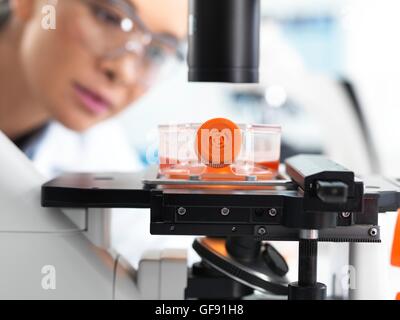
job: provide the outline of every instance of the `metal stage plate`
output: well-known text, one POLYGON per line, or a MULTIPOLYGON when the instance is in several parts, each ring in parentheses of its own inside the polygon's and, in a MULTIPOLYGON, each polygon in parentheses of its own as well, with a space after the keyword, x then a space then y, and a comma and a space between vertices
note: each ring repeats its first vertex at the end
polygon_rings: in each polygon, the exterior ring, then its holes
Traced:
MULTIPOLYGON (((149 177, 149 171, 141 173, 74 173, 66 174, 47 183, 42 188, 42 205, 46 207, 77 208, 151 208, 151 234, 180 235, 236 236, 253 236, 265 240, 298 241, 298 225, 307 220, 311 214, 319 216, 317 220, 327 220, 332 227, 325 227, 320 230, 320 241, 340 241, 375 242, 379 241, 379 227, 377 227, 377 215, 375 211, 367 212, 356 212, 357 203, 353 201, 336 207, 339 212, 331 212, 332 205, 318 203, 304 196, 302 190, 295 190, 278 187, 274 190, 240 190, 218 189, 172 189, 170 185, 166 190, 158 186, 150 186, 143 183, 149 177), (317 205, 324 212, 310 213, 308 211, 317 205), (371 228, 375 228, 377 232, 371 237, 371 228), (349 216, 343 217, 341 212, 350 212, 349 216)), ((371 201, 377 201, 376 189, 371 195, 371 201)), ((154 167, 150 173, 154 172, 154 167)))

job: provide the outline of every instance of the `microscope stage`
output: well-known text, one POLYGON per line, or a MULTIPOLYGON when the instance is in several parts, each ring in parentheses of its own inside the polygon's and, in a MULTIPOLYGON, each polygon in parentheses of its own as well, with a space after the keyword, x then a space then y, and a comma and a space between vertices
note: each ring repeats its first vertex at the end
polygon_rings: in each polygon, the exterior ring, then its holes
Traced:
MULTIPOLYGON (((324 159, 313 156, 299 156, 291 159, 287 164, 292 181, 248 181, 246 185, 219 186, 208 188, 194 188, 187 182, 199 183, 195 181, 173 181, 169 184, 163 185, 163 180, 157 177, 157 167, 141 173, 74 173, 66 174, 47 183, 42 188, 42 205, 46 207, 73 208, 150 208, 151 220, 151 233, 162 235, 202 235, 222 237, 233 236, 250 236, 265 240, 298 241, 300 229, 319 230, 319 241, 370 242, 379 242, 378 209, 383 209, 379 204, 380 195, 376 188, 365 193, 363 182, 355 179, 353 173, 337 165, 332 165, 324 159), (262 188, 256 183, 265 184, 262 188)), ((392 199, 396 193, 385 195, 384 199, 392 199)))

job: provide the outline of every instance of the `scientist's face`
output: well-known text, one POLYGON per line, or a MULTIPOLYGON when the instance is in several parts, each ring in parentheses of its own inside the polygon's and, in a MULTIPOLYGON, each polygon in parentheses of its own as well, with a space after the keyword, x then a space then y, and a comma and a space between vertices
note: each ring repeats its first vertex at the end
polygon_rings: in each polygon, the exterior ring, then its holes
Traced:
POLYGON ((53 1, 35 0, 13 0, 15 14, 22 27, 20 53, 24 73, 32 99, 36 100, 51 117, 73 130, 82 131, 99 122, 109 118, 121 111, 145 93, 157 72, 157 67, 163 56, 174 56, 177 43, 186 36, 187 0, 59 0, 53 1), (55 7, 55 19, 52 16, 55 7), (56 3, 54 8, 50 5, 56 3))

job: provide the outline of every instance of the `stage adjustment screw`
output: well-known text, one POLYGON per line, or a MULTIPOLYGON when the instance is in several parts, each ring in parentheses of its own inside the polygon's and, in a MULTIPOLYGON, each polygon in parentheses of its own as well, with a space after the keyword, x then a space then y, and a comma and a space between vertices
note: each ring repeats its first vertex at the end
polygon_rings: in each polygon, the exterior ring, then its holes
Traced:
POLYGON ((267 232, 267 231, 264 227, 260 227, 257 232, 259 236, 260 235, 261 236, 266 234, 267 232))
POLYGON ((177 213, 181 216, 185 215, 187 211, 185 208, 181 207, 179 209, 178 207, 177 213))
POLYGON ((230 211, 228 208, 223 208, 221 209, 221 213, 224 217, 225 216, 229 215, 230 211))
POLYGON ((268 213, 270 213, 268 214, 272 217, 275 217, 277 214, 278 213, 276 209, 275 208, 271 208, 268 213))
POLYGON ((374 227, 370 229, 369 230, 369 235, 373 237, 376 237, 378 234, 378 229, 374 227))
POLYGON ((349 218, 351 214, 351 212, 343 212, 342 215, 343 218, 349 218))

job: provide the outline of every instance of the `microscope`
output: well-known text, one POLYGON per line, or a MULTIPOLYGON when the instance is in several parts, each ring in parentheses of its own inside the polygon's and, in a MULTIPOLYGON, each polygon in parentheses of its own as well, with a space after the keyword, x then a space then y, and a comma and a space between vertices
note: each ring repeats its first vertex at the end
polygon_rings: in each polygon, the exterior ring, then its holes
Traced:
MULTIPOLYGON (((270 175, 256 171, 233 174, 224 170, 234 167, 240 157, 234 150, 253 139, 259 128, 236 125, 219 119, 212 129, 229 134, 233 128, 248 132, 235 147, 221 148, 226 143, 218 144, 218 161, 210 160, 207 151, 214 147, 199 149, 188 171, 168 171, 171 167, 152 168, 140 173, 68 173, 48 182, 38 175, 30 162, 4 135, 0 134, 0 203, 2 275, 0 289, 0 298, 72 299, 240 299, 253 295, 255 291, 286 299, 327 299, 327 286, 317 281, 318 242, 363 242, 376 243, 380 241, 379 213, 397 210, 400 206, 400 185, 398 181, 375 177, 357 177, 356 173, 322 156, 300 155, 287 159, 281 168, 275 167, 270 175), (110 218, 112 208, 146 208, 151 217, 150 232, 155 235, 200 236, 192 245, 202 261, 188 268, 185 251, 169 249, 145 252, 136 270, 123 257, 112 249, 110 241, 110 218), (284 258, 268 241, 298 241, 298 281, 290 282, 287 277, 288 266, 284 258), (221 161, 222 154, 229 163, 226 167, 221 161), (200 165, 203 171, 196 171, 200 165)), ((192 0, 189 18, 189 81, 253 83, 258 82, 259 52, 260 0, 192 0)), ((195 126, 188 135, 195 139, 200 126, 195 126)))

